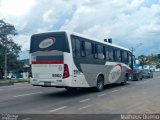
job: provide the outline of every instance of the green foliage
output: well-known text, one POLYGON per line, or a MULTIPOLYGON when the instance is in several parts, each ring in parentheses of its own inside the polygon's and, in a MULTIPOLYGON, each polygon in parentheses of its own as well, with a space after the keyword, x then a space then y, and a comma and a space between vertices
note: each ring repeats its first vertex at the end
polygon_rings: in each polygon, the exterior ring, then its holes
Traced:
POLYGON ((143 55, 141 55, 137 58, 140 60, 140 63, 143 67, 143 65, 156 64, 158 66, 160 66, 160 57, 159 59, 158 55, 151 55, 147 56, 143 55))
POLYGON ((7 54, 8 59, 7 60, 8 66, 8 70, 21 70, 24 64, 24 63, 20 61, 17 58, 20 51, 21 53, 21 46, 20 46, 14 42, 11 36, 12 35, 17 35, 17 34, 16 30, 14 26, 2 20, 0 20, 0 67, 4 69, 5 60, 4 59, 5 54, 7 54))
POLYGON ((18 61, 16 56, 17 55, 15 55, 11 53, 8 55, 8 69, 11 70, 15 70, 22 71, 23 70, 24 62, 23 62, 19 60, 18 61))
POLYGON ((4 20, 0 20, 0 38, 6 37, 8 35, 16 35, 17 34, 16 30, 14 26, 10 24, 5 22, 4 20))

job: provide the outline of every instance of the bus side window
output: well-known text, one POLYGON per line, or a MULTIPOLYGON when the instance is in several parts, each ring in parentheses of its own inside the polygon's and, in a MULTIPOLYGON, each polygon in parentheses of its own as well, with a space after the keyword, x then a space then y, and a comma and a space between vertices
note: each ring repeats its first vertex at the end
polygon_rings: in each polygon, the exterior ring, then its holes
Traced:
POLYGON ((86 56, 85 46, 85 42, 83 41, 81 41, 81 56, 84 57, 86 56))
POLYGON ((113 61, 113 48, 111 46, 109 49, 109 61, 113 61))
POLYGON ((76 56, 75 54, 76 57, 80 57, 80 40, 78 39, 76 39, 76 54, 75 52, 76 56))
POLYGON ((92 49, 92 47, 90 42, 85 42, 86 57, 89 58, 93 58, 92 49))
POLYGON ((121 60, 122 63, 123 61, 123 50, 120 50, 121 60))
POLYGON ((121 51, 122 57, 122 62, 124 63, 125 60, 124 55, 124 51, 121 51))
POLYGON ((106 50, 104 49, 106 49, 104 45, 103 47, 103 50, 104 60, 106 60, 106 50))
POLYGON ((115 47, 113 50, 113 61, 117 61, 117 49, 115 47))
POLYGON ((76 57, 76 40, 73 36, 72 38, 72 49, 73 57, 76 57))
POLYGON ((104 49, 102 45, 98 45, 98 59, 104 60, 105 59, 104 50, 104 49))
POLYGON ((106 60, 109 60, 109 48, 107 47, 105 47, 106 55, 106 60))
POLYGON ((129 62, 129 66, 132 67, 132 56, 130 52, 128 55, 129 62))
POLYGON ((94 43, 90 44, 92 45, 92 53, 94 57, 95 51, 95 47, 94 43))
POLYGON ((121 62, 121 60, 122 56, 121 58, 121 53, 119 49, 117 49, 117 61, 120 62, 121 62))
POLYGON ((98 45, 96 43, 95 45, 94 58, 96 58, 97 60, 98 56, 98 45))
POLYGON ((129 65, 129 52, 127 52, 127 60, 126 64, 129 65))
POLYGON ((123 61, 125 64, 128 63, 128 56, 126 51, 123 51, 123 61))

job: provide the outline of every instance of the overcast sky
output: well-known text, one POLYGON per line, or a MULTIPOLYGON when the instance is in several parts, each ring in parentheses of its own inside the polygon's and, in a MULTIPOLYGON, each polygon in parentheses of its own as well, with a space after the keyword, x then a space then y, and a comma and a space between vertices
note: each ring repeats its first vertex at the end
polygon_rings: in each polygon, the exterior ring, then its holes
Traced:
POLYGON ((143 54, 146 55, 160 53, 160 0, 0 0, 0 19, 5 18, 5 21, 15 25, 19 35, 14 38, 15 42, 22 46, 22 50, 28 50, 30 42, 30 36, 35 33, 51 31, 58 30, 68 30, 76 32, 98 39, 102 40, 105 38, 112 38, 114 44, 126 47, 130 49, 134 47, 136 56, 143 54), (139 46, 140 43, 143 43, 143 45, 139 46))

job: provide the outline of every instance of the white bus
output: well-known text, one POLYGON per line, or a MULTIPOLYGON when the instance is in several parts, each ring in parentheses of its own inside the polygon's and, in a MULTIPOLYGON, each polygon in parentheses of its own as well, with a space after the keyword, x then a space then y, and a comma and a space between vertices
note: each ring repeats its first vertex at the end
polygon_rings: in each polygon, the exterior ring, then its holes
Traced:
POLYGON ((68 90, 72 90, 76 88, 91 87, 95 87, 96 91, 101 91, 104 85, 108 84, 117 83, 125 84, 128 79, 128 71, 132 69, 133 63, 132 57, 132 53, 129 49, 122 47, 103 41, 97 40, 93 38, 85 37, 82 35, 76 33, 65 31, 59 31, 57 32, 51 32, 32 35, 31 39, 30 52, 31 57, 30 60, 31 65, 30 82, 32 85, 37 86, 50 87, 65 88, 68 90))

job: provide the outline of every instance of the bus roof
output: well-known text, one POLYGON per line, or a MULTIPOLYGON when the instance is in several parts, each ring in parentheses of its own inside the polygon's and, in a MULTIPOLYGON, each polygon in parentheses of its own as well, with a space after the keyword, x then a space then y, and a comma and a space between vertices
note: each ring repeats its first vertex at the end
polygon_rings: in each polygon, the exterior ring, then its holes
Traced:
MULTIPOLYGON (((57 31, 50 31, 47 33, 51 32, 50 33, 54 32, 52 33, 57 32, 66 32, 67 34, 72 35, 78 36, 84 38, 97 42, 111 46, 121 49, 131 52, 132 51, 127 48, 120 46, 107 42, 100 40, 90 37, 89 37, 85 35, 80 34, 75 32, 73 32, 66 30, 59 30, 57 31)), ((39 33, 42 34, 44 33, 39 33)), ((39 34, 34 34, 37 35, 39 34)))
POLYGON ((111 46, 121 49, 131 52, 132 51, 127 48, 116 45, 108 42, 103 41, 90 37, 83 35, 75 32, 67 31, 63 31, 69 34, 75 35, 80 37, 84 38, 97 42, 111 46))

